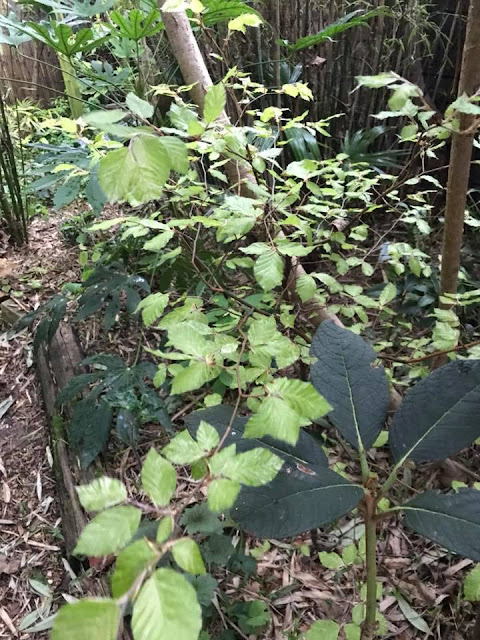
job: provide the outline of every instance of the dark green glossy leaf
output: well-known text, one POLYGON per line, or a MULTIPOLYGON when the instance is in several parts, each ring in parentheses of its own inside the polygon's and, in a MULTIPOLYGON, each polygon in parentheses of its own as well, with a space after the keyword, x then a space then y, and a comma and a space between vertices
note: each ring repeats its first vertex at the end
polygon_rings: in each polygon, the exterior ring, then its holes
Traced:
POLYGON ((447 494, 441 494, 434 491, 428 491, 417 496, 412 500, 401 507, 405 512, 405 524, 413 530, 453 552, 472 559, 476 562, 480 562, 480 492, 475 489, 461 489, 457 493, 447 494))
POLYGON ((107 441, 112 419, 112 411, 105 401, 101 401, 97 404, 88 399, 85 399, 75 404, 74 406, 72 419, 68 428, 68 432, 69 444, 78 455, 82 468, 86 468, 106 446, 107 441))
POLYGON ((480 434, 480 360, 464 360, 450 363, 436 370, 408 391, 400 408, 395 415, 390 428, 389 442, 393 457, 396 462, 407 459, 420 462, 443 459, 470 445, 480 434))
POLYGON ((310 378, 315 388, 335 409, 327 415, 329 419, 351 445, 358 450, 361 442, 366 450, 372 446, 384 424, 389 400, 388 384, 383 367, 373 367, 372 364, 376 357, 373 348, 362 339, 347 329, 341 328, 330 321, 323 321, 312 340, 311 354, 318 359, 311 367, 310 378))

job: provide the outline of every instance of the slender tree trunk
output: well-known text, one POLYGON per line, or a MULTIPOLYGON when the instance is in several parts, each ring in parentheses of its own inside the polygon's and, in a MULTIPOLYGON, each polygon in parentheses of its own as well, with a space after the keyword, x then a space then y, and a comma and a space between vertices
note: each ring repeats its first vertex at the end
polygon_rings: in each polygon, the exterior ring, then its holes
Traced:
MULTIPOLYGON (((453 133, 448 177, 445 220, 443 240, 441 279, 441 293, 456 293, 457 289, 466 202, 470 170, 473 143, 473 139, 476 132, 474 125, 476 116, 467 114, 460 114, 460 124, 459 133, 453 133)), ((479 90, 480 86, 480 0, 470 0, 467 29, 458 94, 471 96, 479 90)))

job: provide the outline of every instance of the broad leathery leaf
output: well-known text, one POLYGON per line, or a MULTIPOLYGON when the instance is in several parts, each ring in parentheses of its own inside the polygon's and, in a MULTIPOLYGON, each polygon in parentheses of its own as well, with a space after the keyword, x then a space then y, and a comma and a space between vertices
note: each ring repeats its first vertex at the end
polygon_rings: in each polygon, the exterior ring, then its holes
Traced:
POLYGON ((127 202, 133 206, 141 204, 160 197, 163 191, 163 187, 169 175, 171 164, 167 153, 160 138, 148 135, 140 135, 132 140, 127 147, 108 152, 98 163, 98 177, 99 183, 110 203, 127 202))
POLYGON ((390 427, 389 441, 393 457, 396 462, 407 459, 417 462, 432 461, 446 458, 471 444, 480 434, 480 360, 463 360, 449 363, 441 367, 419 382, 407 393, 401 407, 396 413, 390 427))
POLYGON ((115 568, 111 581, 112 594, 115 598, 119 598, 128 591, 138 576, 155 562, 158 555, 151 544, 144 538, 129 545, 120 552, 116 559, 115 568))
POLYGON ((129 506, 117 506, 109 509, 99 514, 90 522, 86 526, 81 533, 74 551, 74 555, 84 555, 92 557, 100 557, 112 554, 118 551, 128 543, 139 526, 141 515, 141 511, 135 507, 129 506))
POLYGON ((218 478, 211 481, 208 487, 207 494, 207 502, 210 510, 216 513, 224 512, 232 507, 241 489, 240 483, 235 481, 224 478, 218 478))
POLYGON ((231 513, 233 518, 242 530, 258 537, 273 538, 282 538, 295 536, 306 531, 331 523, 354 508, 363 497, 363 489, 350 483, 329 469, 319 468, 315 470, 297 465, 285 464, 283 469, 270 484, 255 488, 243 488, 231 513))
MULTIPOLYGON (((327 459, 323 450, 316 440, 302 429, 296 445, 292 446, 269 437, 260 438, 244 438, 244 432, 248 417, 236 416, 232 423, 232 427, 225 440, 222 450, 232 444, 236 444, 236 452, 240 453, 258 447, 264 447, 292 465, 296 465, 300 468, 308 468, 312 473, 318 468, 325 468, 327 464, 327 459)), ((185 422, 189 432, 198 438, 198 429, 202 420, 212 425, 217 431, 221 438, 232 419, 233 407, 226 405, 218 405, 210 408, 193 412, 186 417, 185 422)), ((279 473, 284 473, 285 465, 279 473)))
POLYGON ((317 391, 326 398, 333 407, 333 411, 328 415, 329 419, 351 445, 358 450, 361 446, 366 450, 372 446, 384 424, 389 400, 388 382, 383 367, 373 367, 372 364, 376 357, 374 350, 364 340, 347 329, 341 328, 330 321, 324 321, 315 334, 310 353, 318 359, 311 367, 310 378, 317 391))
POLYGON ((62 606, 54 619, 51 636, 51 640, 96 640, 116 640, 118 628, 121 620, 121 611, 117 603, 109 599, 84 599, 84 600, 62 606))
POLYGON ((141 480, 143 489, 148 496, 156 506, 166 506, 174 494, 176 486, 176 473, 172 464, 155 451, 152 447, 148 453, 142 466, 141 473, 141 480))
POLYGON ((190 538, 184 537, 174 544, 172 548, 172 554, 175 561, 182 570, 188 573, 198 575, 202 575, 206 573, 205 568, 199 548, 196 542, 190 538))
POLYGON ((163 568, 155 571, 153 575, 145 582, 134 604, 132 619, 132 627, 135 640, 163 640, 173 638, 177 640, 197 640, 202 626, 202 620, 201 609, 198 603, 194 587, 181 575, 170 569, 163 568))
POLYGON ((203 118, 206 123, 210 123, 217 119, 223 112, 226 104, 226 92, 223 83, 209 86, 206 91, 203 112, 203 118))
POLYGON ((147 119, 152 117, 154 112, 154 107, 150 104, 133 93, 129 92, 126 97, 126 104, 129 110, 139 117, 143 119, 147 119))
POLYGON ((254 264, 254 275, 257 282, 265 291, 269 291, 277 286, 281 285, 283 280, 283 268, 284 270, 283 260, 277 252, 272 250, 268 253, 260 255, 256 260, 254 264))
POLYGON ((405 511, 405 522, 406 526, 450 551, 480 562, 480 493, 475 489, 460 489, 456 494, 441 494, 434 491, 428 491, 417 496, 406 504, 399 507, 405 511))
POLYGON ((275 477, 283 464, 283 460, 272 452, 262 447, 258 447, 237 455, 227 460, 221 474, 230 479, 247 486, 260 486, 271 482, 275 477))
POLYGON ((331 620, 319 620, 314 622, 305 635, 305 640, 337 640, 340 629, 340 626, 335 622, 331 620))
POLYGON ((466 577, 463 586, 463 591, 465 600, 469 601, 476 602, 480 601, 480 565, 477 565, 474 569, 469 572, 466 577))
POLYGON ((126 500, 127 496, 126 488, 120 480, 104 476, 94 480, 88 484, 75 487, 80 501, 83 508, 88 511, 99 511, 108 508, 126 500))

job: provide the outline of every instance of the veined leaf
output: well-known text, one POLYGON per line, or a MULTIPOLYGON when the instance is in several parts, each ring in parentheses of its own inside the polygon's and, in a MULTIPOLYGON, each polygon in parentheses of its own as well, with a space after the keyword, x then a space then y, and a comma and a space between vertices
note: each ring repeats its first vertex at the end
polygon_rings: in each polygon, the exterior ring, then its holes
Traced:
POLYGON ((282 283, 283 277, 283 261, 279 254, 275 251, 269 251, 271 252, 260 255, 256 260, 254 266, 254 274, 257 281, 265 291, 269 291, 282 283))
POLYGON ((119 598, 127 592, 140 574, 154 563, 158 557, 152 546, 145 538, 134 542, 121 551, 117 557, 114 571, 111 582, 112 594, 115 598, 119 598))
POLYGON ((152 118, 154 111, 154 107, 150 104, 133 93, 129 92, 126 97, 126 104, 129 110, 141 118, 145 119, 152 118))
POLYGON ((164 506, 168 504, 174 493, 176 485, 176 473, 172 464, 157 453, 152 447, 148 453, 142 466, 141 475, 142 486, 145 492, 155 505, 164 506))
POLYGON ((330 321, 323 321, 312 340, 311 354, 318 359, 311 367, 310 377, 315 388, 333 406, 333 410, 329 415, 330 420, 350 444, 358 450, 361 447, 368 449, 373 445, 385 421, 389 398, 388 384, 383 367, 371 367, 376 355, 372 347, 351 331, 339 327, 330 321))
POLYGON ((192 574, 201 575, 206 573, 204 564, 200 552, 199 548, 196 542, 190 538, 182 537, 172 548, 172 554, 175 561, 182 570, 192 574))
POLYGON ((194 587, 181 575, 170 569, 163 568, 157 570, 145 583, 134 603, 132 619, 132 626, 135 640, 162 640, 173 638, 177 640, 197 640, 202 624, 202 618, 200 606, 198 603, 194 587))
POLYGON ((126 488, 120 480, 104 476, 90 482, 89 484, 76 487, 80 502, 84 509, 88 511, 99 511, 108 508, 126 500, 127 496, 126 488))
POLYGON ((78 602, 62 606, 54 619, 51 640, 98 640, 116 640, 121 617, 120 607, 111 599, 86 599, 78 602))
POLYGON ((75 555, 83 555, 96 557, 105 556, 116 552, 128 543, 137 529, 140 522, 141 513, 139 509, 131 506, 121 506, 111 508, 99 514, 90 522, 86 526, 83 530, 80 536, 74 551, 75 555))
POLYGON ((189 365, 176 374, 172 383, 172 395, 189 392, 199 388, 208 382, 216 378, 222 369, 218 366, 209 364, 200 361, 192 361, 189 365))
POLYGON ((224 110, 226 102, 226 94, 224 85, 220 83, 218 84, 209 86, 206 91, 203 112, 203 118, 206 123, 210 123, 217 119, 221 115, 224 110))
POLYGON ((405 524, 411 529, 444 547, 448 550, 480 562, 480 492, 475 489, 460 489, 456 494, 441 494, 434 491, 428 491, 417 496, 406 504, 399 507, 405 511, 405 524))
POLYGON ((479 408, 480 404, 480 360, 463 360, 450 363, 441 367, 419 382, 407 393, 400 409, 396 412, 390 428, 389 442, 393 457, 396 462, 408 459, 418 462, 437 460, 446 458, 469 445, 480 436, 479 408))

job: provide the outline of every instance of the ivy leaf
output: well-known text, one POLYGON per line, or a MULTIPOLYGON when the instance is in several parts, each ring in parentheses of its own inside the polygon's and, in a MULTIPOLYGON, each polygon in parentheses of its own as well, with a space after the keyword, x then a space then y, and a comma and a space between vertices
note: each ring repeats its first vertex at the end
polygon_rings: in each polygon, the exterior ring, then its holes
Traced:
POLYGON ((199 548, 196 542, 190 538, 181 538, 172 548, 172 554, 175 561, 182 570, 192 574, 201 575, 206 573, 204 565, 199 548))
POLYGON ((218 84, 209 86, 206 91, 203 112, 203 119, 207 124, 212 122, 218 118, 221 115, 225 108, 226 100, 226 94, 224 85, 220 83, 218 84))
POLYGON ((168 178, 171 166, 167 151, 163 145, 160 138, 148 135, 139 135, 129 142, 129 146, 109 152, 98 162, 98 180, 103 191, 108 198, 110 203, 127 202, 134 207, 149 201, 160 198, 163 191, 163 186, 168 178))
POLYGON ((120 597, 128 591, 138 576, 146 569, 154 563, 157 556, 152 547, 145 538, 144 538, 129 545, 121 551, 117 557, 114 571, 111 582, 112 595, 116 598, 120 597))
POLYGON ((175 436, 163 449, 163 454, 172 462, 176 464, 190 464, 204 457, 204 451, 191 436, 186 429, 175 436))
POLYGON ((197 600, 195 589, 184 577, 170 569, 162 568, 157 570, 144 584, 134 603, 132 618, 132 627, 135 640, 164 640, 168 638, 175 638, 175 640, 197 640, 202 624, 201 608, 197 600))
POLYGON ((121 612, 117 603, 109 599, 84 599, 84 600, 62 606, 54 618, 51 636, 51 640, 93 640, 116 640, 121 617, 121 612))
POLYGON ((277 286, 281 285, 283 280, 283 261, 276 251, 269 251, 271 252, 260 255, 256 260, 254 264, 254 275, 256 280, 265 291, 269 291, 277 286))
POLYGON ((126 489, 122 482, 117 479, 104 476, 94 480, 86 485, 77 486, 76 489, 81 504, 84 509, 88 511, 100 511, 108 508, 126 500, 127 496, 126 489))
POLYGON ((173 380, 172 385, 171 392, 173 395, 180 394, 195 390, 201 387, 208 382, 216 378, 219 374, 221 370, 219 366, 207 364, 206 362, 197 361, 193 361, 186 367, 176 374, 173 380))
POLYGON ((118 551, 128 543, 137 529, 140 522, 141 514, 140 510, 131 506, 121 506, 111 508, 99 514, 90 522, 86 526, 81 533, 74 551, 75 555, 84 555, 92 557, 100 557, 109 555, 118 551))
POLYGON ((142 486, 145 492, 156 506, 163 506, 167 505, 175 492, 176 482, 176 473, 172 464, 163 458, 151 447, 144 461, 141 471, 141 476, 142 486))
POLYGON ((240 483, 235 481, 224 478, 218 478, 211 481, 208 487, 207 494, 207 500, 209 509, 216 513, 221 513, 231 508, 233 505, 240 491, 241 487, 240 483))
POLYGON ((388 384, 383 367, 372 367, 376 355, 372 347, 348 329, 341 328, 330 321, 323 321, 312 340, 311 354, 317 358, 311 369, 310 376, 315 389, 324 396, 334 409, 329 415, 329 419, 352 446, 357 450, 362 447, 367 450, 375 441, 385 421, 389 398, 388 384))
POLYGON ((147 119, 152 117, 154 112, 154 107, 150 104, 133 93, 129 92, 126 97, 126 104, 129 110, 139 117, 143 119, 147 119))
POLYGON ((390 429, 389 443, 395 461, 410 459, 417 463, 447 458, 469 445, 480 436, 480 423, 478 419, 478 408, 480 400, 480 360, 464 360, 449 363, 438 369, 416 384, 412 389, 408 391, 400 408, 395 414, 390 429))
POLYGON ((456 494, 440 494, 434 491, 426 491, 400 507, 405 511, 405 525, 418 533, 444 547, 448 550, 476 561, 480 561, 480 496, 477 489, 460 489, 456 494))

